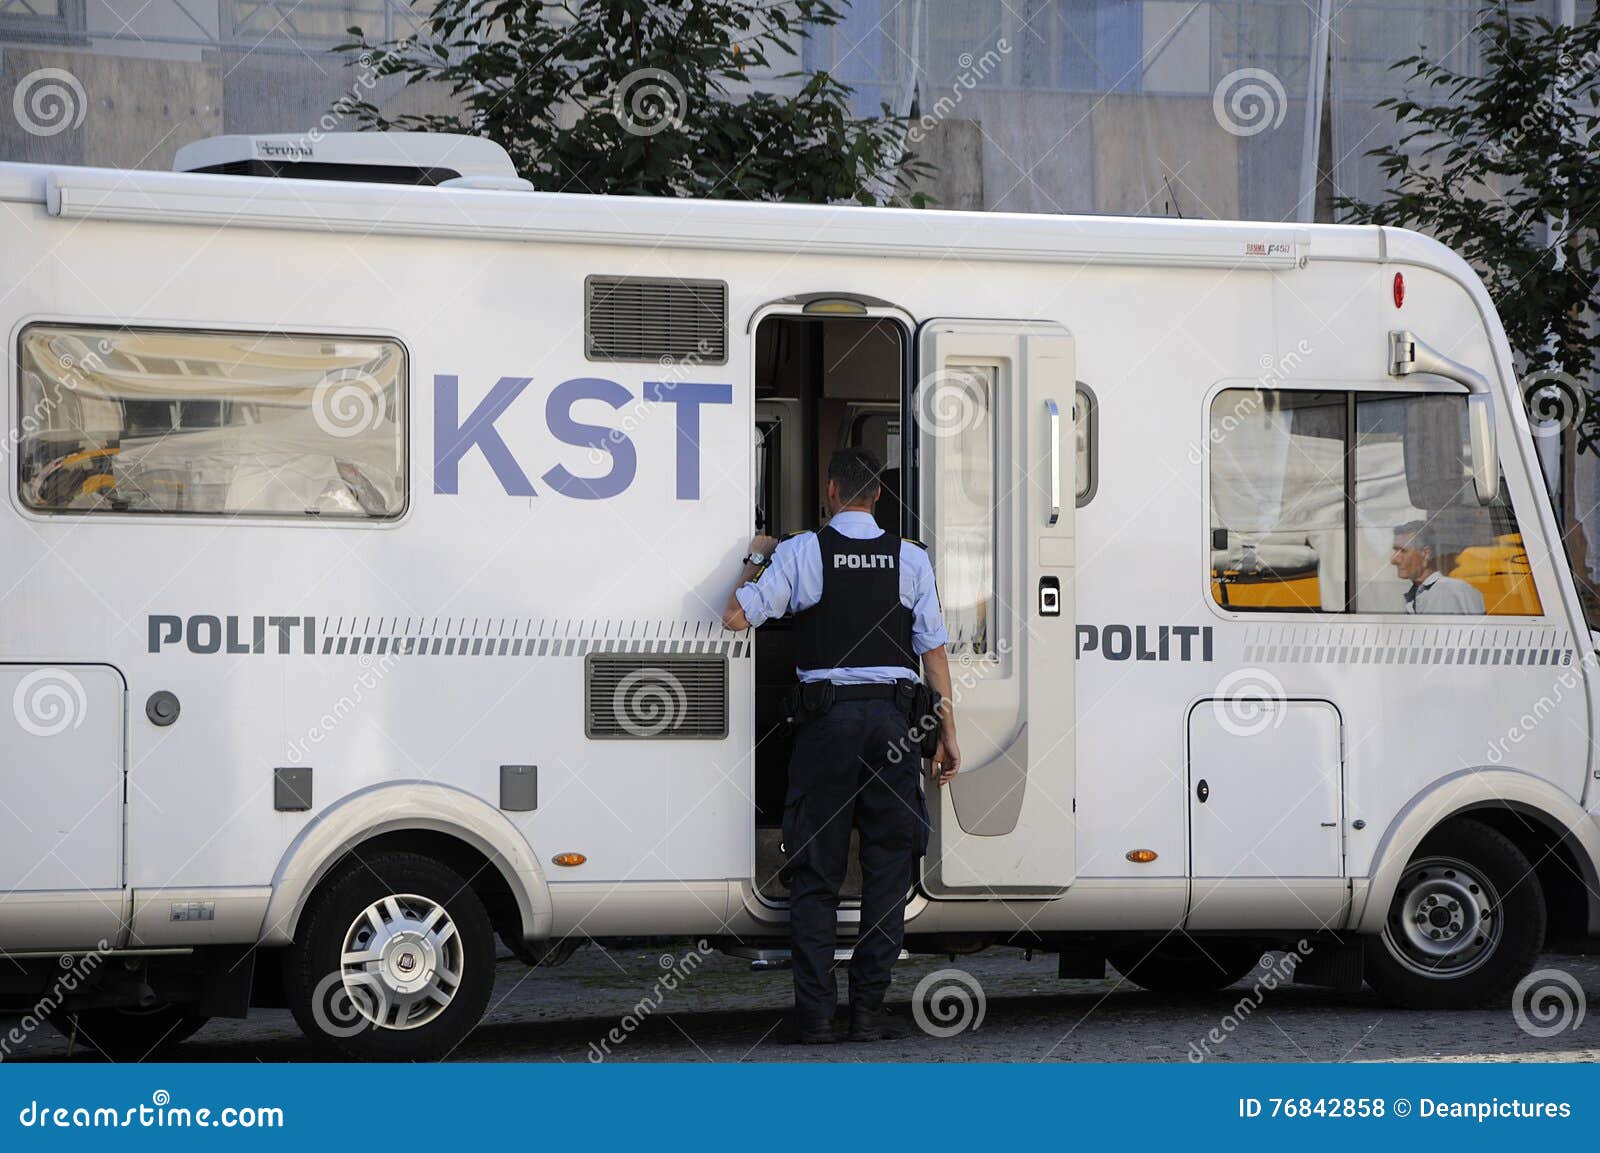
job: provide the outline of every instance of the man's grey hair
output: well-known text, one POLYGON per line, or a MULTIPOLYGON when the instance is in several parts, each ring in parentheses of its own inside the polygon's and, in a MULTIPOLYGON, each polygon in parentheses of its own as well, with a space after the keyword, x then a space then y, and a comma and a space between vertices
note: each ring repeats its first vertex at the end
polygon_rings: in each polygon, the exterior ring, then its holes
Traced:
POLYGON ((1437 534, 1429 521, 1415 520, 1394 527, 1394 537, 1396 542, 1405 541, 1412 547, 1419 547, 1427 550, 1436 562, 1439 557, 1437 534))

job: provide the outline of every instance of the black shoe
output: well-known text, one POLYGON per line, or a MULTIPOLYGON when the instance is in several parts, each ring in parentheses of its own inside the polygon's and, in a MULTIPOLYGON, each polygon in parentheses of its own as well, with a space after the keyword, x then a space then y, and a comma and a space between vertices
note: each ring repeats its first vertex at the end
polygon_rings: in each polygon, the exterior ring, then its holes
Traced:
POLYGON ((797 1019, 791 1019, 785 1027, 782 1036, 783 1043, 801 1045, 824 1045, 836 1043, 838 1039, 831 1019, 812 1021, 797 1019))
POLYGON ((852 1007, 847 1041, 856 1042, 870 1042, 905 1039, 909 1032, 893 1018, 886 1008, 852 1007))

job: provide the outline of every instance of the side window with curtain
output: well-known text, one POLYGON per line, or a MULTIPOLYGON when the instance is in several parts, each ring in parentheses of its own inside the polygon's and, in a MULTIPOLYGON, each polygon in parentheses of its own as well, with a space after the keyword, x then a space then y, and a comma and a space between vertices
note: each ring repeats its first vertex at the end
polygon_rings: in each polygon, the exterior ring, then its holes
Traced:
POLYGON ((1210 414, 1210 581, 1215 602, 1236 611, 1343 612, 1473 616, 1536 616, 1543 611, 1505 484, 1492 505, 1479 505, 1472 482, 1464 396, 1239 389, 1219 392, 1210 414))
POLYGON ((37 324, 22 330, 18 351, 19 496, 37 512, 105 515, 176 514, 240 517, 313 518, 327 522, 397 518, 406 506, 406 356, 399 342, 374 338, 37 324))
POLYGON ((1221 391, 1212 404, 1210 427, 1211 587, 1216 603, 1240 611, 1343 611, 1346 600, 1344 461, 1346 453, 1346 399, 1343 393, 1238 389, 1221 391))

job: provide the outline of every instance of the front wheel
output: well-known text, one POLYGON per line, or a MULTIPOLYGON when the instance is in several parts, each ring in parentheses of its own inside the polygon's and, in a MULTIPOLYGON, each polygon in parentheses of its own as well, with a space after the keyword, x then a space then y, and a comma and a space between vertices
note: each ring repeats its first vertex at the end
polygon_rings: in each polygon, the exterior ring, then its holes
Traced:
POLYGON ((1401 1007, 1424 1009, 1466 1008, 1503 1001, 1532 966, 1542 946, 1547 925, 1543 890, 1530 862, 1508 837, 1479 821, 1463 818, 1448 822, 1424 838, 1402 876, 1380 935, 1367 941, 1366 974, 1369 984, 1386 1000, 1401 1007))
POLYGON ((412 853, 388 852, 355 863, 321 888, 304 915, 284 973, 291 1009, 303 1032, 348 1057, 367 1060, 433 1060, 448 1055, 479 1022, 492 992, 495 964, 494 932, 482 901, 456 872, 428 858, 412 853))

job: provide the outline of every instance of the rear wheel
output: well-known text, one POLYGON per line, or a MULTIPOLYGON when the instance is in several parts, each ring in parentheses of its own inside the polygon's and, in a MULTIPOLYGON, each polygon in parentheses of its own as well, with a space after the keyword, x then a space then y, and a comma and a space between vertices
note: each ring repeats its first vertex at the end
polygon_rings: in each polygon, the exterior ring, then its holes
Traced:
POLYGON ((1156 942, 1121 946, 1109 951, 1108 958, 1117 971, 1129 980, 1149 991, 1172 996, 1194 996, 1212 993, 1234 984, 1256 965, 1261 951, 1249 943, 1223 939, 1197 939, 1175 934, 1156 942))
POLYGON ((49 1018, 50 1024, 70 1040, 74 1050, 82 1050, 114 1062, 133 1062, 160 1059, 202 1027, 209 1019, 183 1006, 158 1005, 147 1008, 97 1008, 74 1012, 54 1012, 49 1018))
POLYGON ((357 1059, 432 1060, 448 1055, 477 1024, 486 1008, 493 984, 495 961, 494 932, 482 901, 456 872, 426 857, 392 851, 356 863, 321 888, 304 915, 284 974, 290 1005, 298 1024, 307 1035, 357 1059))
POLYGON ((1532 966, 1544 942, 1546 911, 1542 888, 1528 858, 1502 833, 1480 822, 1463 818, 1443 825, 1423 840, 1402 876, 1380 935, 1368 941, 1366 964, 1367 981, 1387 1001, 1404 1007, 1438 1009, 1465 1008, 1503 1000, 1532 966))

